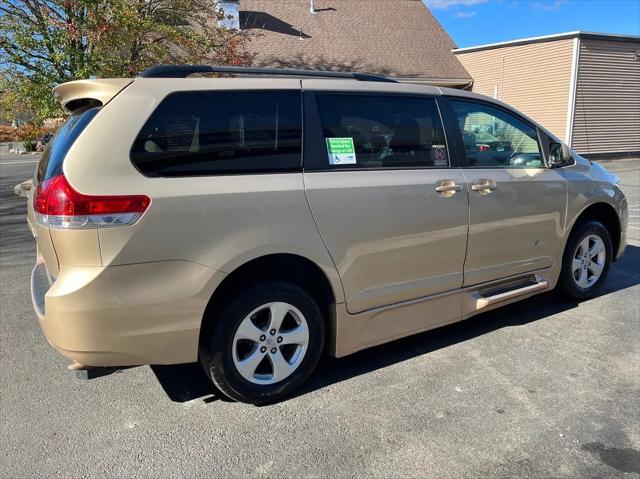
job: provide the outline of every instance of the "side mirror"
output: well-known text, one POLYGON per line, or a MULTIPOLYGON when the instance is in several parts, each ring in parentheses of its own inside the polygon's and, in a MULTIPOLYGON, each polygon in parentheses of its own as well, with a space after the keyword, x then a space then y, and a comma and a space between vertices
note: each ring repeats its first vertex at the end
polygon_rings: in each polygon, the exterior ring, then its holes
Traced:
POLYGON ((550 143, 549 148, 549 162, 551 167, 558 167, 563 166, 569 163, 571 159, 571 155, 568 147, 561 143, 550 143))

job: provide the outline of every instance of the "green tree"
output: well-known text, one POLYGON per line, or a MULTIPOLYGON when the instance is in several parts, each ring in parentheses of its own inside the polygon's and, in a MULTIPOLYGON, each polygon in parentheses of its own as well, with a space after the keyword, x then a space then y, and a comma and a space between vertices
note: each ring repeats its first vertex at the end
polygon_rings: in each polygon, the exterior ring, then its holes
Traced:
POLYGON ((0 5, 0 108, 6 113, 21 108, 32 112, 36 121, 61 114, 59 107, 53 101, 50 88, 63 82, 92 77, 123 77, 133 76, 149 66, 165 63, 194 63, 245 64, 248 60, 245 35, 241 32, 224 28, 218 25, 222 15, 213 0, 4 0, 0 5))

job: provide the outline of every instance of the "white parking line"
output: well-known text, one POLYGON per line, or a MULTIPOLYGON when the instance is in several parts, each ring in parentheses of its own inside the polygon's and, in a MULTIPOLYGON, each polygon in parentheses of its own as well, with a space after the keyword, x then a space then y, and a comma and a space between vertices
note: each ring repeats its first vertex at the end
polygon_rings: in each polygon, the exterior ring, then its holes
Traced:
POLYGON ((10 161, 0 162, 0 166, 18 164, 33 163, 37 163, 40 161, 38 160, 18 160, 16 161, 10 161))

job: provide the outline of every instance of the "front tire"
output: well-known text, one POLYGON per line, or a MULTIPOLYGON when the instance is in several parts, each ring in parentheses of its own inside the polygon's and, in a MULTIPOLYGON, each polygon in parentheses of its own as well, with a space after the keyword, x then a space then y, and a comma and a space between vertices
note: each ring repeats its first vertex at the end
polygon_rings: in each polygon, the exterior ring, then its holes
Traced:
POLYGON ((270 281, 252 287, 239 293, 223 310, 218 318, 205 318, 214 322, 209 334, 203 338, 200 348, 200 359, 206 373, 218 389, 230 398, 238 401, 255 404, 278 401, 297 389, 310 375, 316 367, 324 347, 325 337, 325 324, 320 309, 308 293, 296 285, 285 282, 270 281))
POLYGON ((577 227, 571 234, 565 249, 559 285, 562 292, 574 299, 584 299, 592 297, 601 289, 608 275, 613 253, 612 243, 609 231, 598 221, 589 221, 577 227))

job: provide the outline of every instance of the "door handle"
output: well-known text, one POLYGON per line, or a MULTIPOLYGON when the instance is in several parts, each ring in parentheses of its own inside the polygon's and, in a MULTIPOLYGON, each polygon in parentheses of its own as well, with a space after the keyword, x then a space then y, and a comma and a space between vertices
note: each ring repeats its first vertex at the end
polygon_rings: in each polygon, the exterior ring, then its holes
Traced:
POLYGON ((456 192, 460 191, 464 188, 460 185, 456 184, 454 180, 445 179, 438 182, 435 190, 440 193, 445 197, 449 197, 453 196, 456 192))
POLYGON ((488 194, 497 188, 497 185, 495 181, 490 179, 481 179, 477 181, 479 182, 474 183, 471 187, 472 190, 484 195, 488 194))

